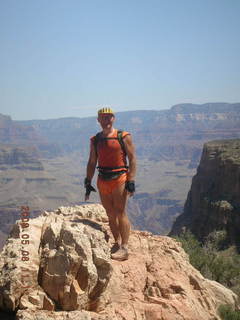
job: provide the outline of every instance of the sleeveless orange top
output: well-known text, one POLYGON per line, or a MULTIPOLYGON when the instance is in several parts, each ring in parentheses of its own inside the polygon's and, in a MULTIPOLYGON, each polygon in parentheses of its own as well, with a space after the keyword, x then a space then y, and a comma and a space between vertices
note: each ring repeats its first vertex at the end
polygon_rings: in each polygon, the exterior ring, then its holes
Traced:
MULTIPOLYGON (((97 143, 96 149, 98 157, 98 167, 100 170, 109 171, 120 171, 124 170, 127 171, 127 165, 126 154, 122 148, 120 144, 117 135, 118 130, 117 132, 116 128, 114 132, 110 137, 104 137, 100 136, 97 143)), ((123 138, 130 134, 126 131, 122 131, 122 138, 123 138)), ((96 138, 96 136, 95 136, 91 138, 91 142, 93 145, 96 138)))

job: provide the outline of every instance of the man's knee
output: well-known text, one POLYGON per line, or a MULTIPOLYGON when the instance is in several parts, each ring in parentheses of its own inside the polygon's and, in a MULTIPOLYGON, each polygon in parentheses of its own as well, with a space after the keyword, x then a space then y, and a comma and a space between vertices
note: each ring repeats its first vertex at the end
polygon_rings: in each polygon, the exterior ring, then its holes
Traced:
POLYGON ((116 208, 115 211, 116 216, 121 219, 122 218, 128 217, 127 216, 125 209, 126 208, 116 208))
POLYGON ((109 212, 110 214, 113 209, 113 205, 109 199, 109 201, 106 199, 101 199, 101 203, 105 210, 108 215, 109 212))
POLYGON ((126 210, 127 200, 124 196, 123 198, 121 198, 115 199, 114 204, 114 210, 116 213, 117 214, 124 214, 126 210))
POLYGON ((117 215, 116 216, 115 210, 111 208, 112 209, 106 210, 107 215, 109 220, 115 220, 117 215))

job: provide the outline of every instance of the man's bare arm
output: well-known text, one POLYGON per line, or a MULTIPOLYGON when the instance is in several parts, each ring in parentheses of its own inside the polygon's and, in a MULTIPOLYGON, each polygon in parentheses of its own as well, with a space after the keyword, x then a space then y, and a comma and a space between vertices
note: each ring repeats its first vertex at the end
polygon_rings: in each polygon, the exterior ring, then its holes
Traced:
POLYGON ((136 158, 135 147, 132 141, 132 139, 131 135, 127 135, 124 139, 124 144, 129 162, 129 167, 127 180, 130 181, 134 180, 135 179, 136 171, 136 158))
POLYGON ((89 159, 87 164, 87 168, 86 175, 87 179, 91 181, 94 175, 97 162, 97 156, 95 148, 92 142, 91 142, 90 146, 90 150, 89 159))
POLYGON ((90 192, 92 191, 96 191, 91 185, 91 181, 94 175, 97 162, 97 154, 94 146, 92 142, 91 142, 90 146, 90 150, 89 159, 87 164, 86 177, 84 182, 86 190, 85 199, 86 202, 89 198, 90 192))

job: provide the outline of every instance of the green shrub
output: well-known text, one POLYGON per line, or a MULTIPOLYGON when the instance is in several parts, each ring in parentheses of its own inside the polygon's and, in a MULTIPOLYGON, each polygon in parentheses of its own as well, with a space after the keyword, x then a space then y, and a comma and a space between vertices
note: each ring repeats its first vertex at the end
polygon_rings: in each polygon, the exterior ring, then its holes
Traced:
POLYGON ((224 232, 214 232, 209 235, 203 245, 199 242, 193 234, 188 230, 179 235, 176 239, 181 242, 184 250, 188 253, 190 262, 193 266, 201 272, 204 277, 217 281, 231 289, 237 294, 240 295, 240 255, 233 250, 232 251, 226 250, 219 250, 219 246, 220 248, 224 242, 225 236, 224 232))
POLYGON ((209 266, 209 270, 211 271, 211 279, 212 279, 221 283, 229 287, 231 287, 235 281, 240 275, 239 264, 240 263, 234 260, 238 260, 237 257, 225 257, 220 255, 215 257, 215 258, 209 266))
POLYGON ((226 230, 214 230, 205 238, 204 242, 204 246, 207 250, 208 248, 212 251, 220 251, 228 248, 229 247, 229 243, 226 230))
POLYGON ((221 305, 218 310, 219 314, 222 319, 223 320, 240 320, 240 311, 235 311, 229 306, 225 305, 221 305))
POLYGON ((199 241, 196 238, 189 230, 188 230, 184 232, 179 236, 175 239, 182 243, 183 248, 189 256, 190 263, 197 269, 201 272, 202 272, 205 267, 207 263, 207 256, 199 241))

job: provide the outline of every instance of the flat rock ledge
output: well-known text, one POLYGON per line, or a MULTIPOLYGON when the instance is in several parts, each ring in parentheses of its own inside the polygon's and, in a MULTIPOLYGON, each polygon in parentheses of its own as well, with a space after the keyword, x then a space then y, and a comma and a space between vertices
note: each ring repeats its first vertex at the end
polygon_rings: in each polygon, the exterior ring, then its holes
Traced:
POLYGON ((130 259, 121 263, 110 259, 110 249, 112 240, 105 211, 100 204, 90 204, 73 207, 61 207, 53 212, 43 212, 39 217, 29 220, 29 227, 19 219, 13 227, 0 256, 0 310, 7 311, 15 311, 17 320, 158 320, 221 320, 216 311, 220 304, 228 304, 238 309, 238 297, 230 290, 216 282, 205 279, 190 263, 187 255, 179 243, 170 237, 153 235, 149 232, 139 231, 132 231, 129 246, 130 259))

